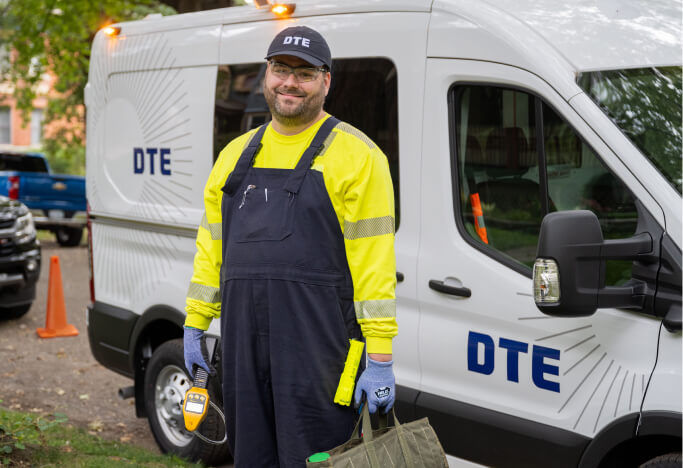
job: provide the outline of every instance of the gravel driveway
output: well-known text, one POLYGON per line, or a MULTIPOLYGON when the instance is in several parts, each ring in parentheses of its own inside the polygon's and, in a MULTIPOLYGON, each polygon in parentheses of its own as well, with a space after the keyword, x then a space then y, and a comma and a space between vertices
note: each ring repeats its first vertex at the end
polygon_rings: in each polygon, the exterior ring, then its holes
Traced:
POLYGON ((122 401, 116 393, 120 387, 132 385, 132 381, 109 370, 97 363, 91 354, 85 321, 85 307, 90 302, 89 287, 88 254, 85 245, 74 248, 61 248, 54 241, 42 241, 42 268, 35 301, 31 309, 24 317, 14 320, 0 320, 0 393, 1 405, 7 408, 38 413, 64 412, 72 424, 83 427, 105 438, 138 445, 159 453, 146 419, 136 419, 133 399, 122 401), (68 322, 74 325, 81 333, 75 337, 40 339, 36 333, 36 327, 45 327, 45 318, 50 256, 58 255, 60 262, 68 322))

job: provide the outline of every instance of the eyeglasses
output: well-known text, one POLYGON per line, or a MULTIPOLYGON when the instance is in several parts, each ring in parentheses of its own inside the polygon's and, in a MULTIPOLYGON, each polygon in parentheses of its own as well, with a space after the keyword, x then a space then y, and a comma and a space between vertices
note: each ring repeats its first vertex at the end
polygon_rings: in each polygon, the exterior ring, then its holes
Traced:
POLYGON ((308 67, 304 66, 296 67, 292 67, 272 59, 269 63, 271 72, 278 78, 282 80, 287 80, 290 74, 294 74, 295 78, 298 82, 309 82, 315 80, 321 72, 326 71, 326 68, 322 67, 308 67))

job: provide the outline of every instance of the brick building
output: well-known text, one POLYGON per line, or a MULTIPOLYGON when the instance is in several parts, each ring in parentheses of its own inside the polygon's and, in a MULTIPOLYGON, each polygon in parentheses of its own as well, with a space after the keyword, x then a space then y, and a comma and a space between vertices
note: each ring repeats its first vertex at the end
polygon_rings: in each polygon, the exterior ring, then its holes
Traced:
POLYGON ((28 122, 24 123, 20 112, 16 107, 16 101, 13 96, 12 88, 7 84, 0 84, 0 149, 36 149, 40 147, 43 133, 43 127, 42 123, 44 111, 47 105, 47 94, 51 87, 51 80, 47 79, 39 86, 39 95, 33 102, 33 108, 28 122))

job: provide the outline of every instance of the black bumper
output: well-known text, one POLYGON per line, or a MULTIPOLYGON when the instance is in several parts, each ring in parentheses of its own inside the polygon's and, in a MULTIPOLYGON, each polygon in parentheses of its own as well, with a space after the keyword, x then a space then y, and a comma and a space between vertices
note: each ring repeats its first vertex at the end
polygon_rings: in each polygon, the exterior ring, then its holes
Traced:
POLYGON ((40 275, 41 253, 39 248, 26 251, 13 253, 9 255, 0 256, 0 315, 2 308, 12 308, 32 303, 36 295, 36 284, 40 275), (29 265, 33 265, 32 270, 29 265))
POLYGON ((87 308, 88 335, 92 354, 98 362, 107 368, 128 377, 134 378, 134 371, 130 354, 130 339, 139 316, 131 311, 96 301, 94 304, 90 304, 87 308))

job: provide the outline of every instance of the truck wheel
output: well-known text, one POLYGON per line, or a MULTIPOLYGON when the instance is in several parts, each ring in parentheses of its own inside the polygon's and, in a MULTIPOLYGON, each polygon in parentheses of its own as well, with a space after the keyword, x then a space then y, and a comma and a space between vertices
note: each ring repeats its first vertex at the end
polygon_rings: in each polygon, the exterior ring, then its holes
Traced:
POLYGON ((56 239, 60 246, 67 247, 71 247, 79 245, 82 237, 83 229, 81 228, 58 228, 55 232, 56 239))
POLYGON ((7 308, 0 308, 0 319, 15 319, 20 317, 26 314, 30 309, 32 304, 30 303, 24 305, 7 308))
POLYGON ((682 463, 682 457, 681 453, 672 453, 670 454, 662 455, 654 458, 641 465, 640 464, 640 468, 680 468, 682 463))
MULTIPOLYGON (((163 453, 171 453, 193 461, 201 461, 209 466, 219 464, 231 459, 228 444, 214 445, 206 443, 195 437, 185 429, 182 411, 182 403, 185 393, 193 385, 184 368, 183 344, 182 339, 175 339, 164 343, 155 350, 149 362, 145 373, 144 390, 144 402, 151 430, 158 445, 163 453)), ((222 422, 214 409, 210 408, 206 418, 198 430, 206 437, 212 440, 221 440, 226 432, 222 422)), ((219 385, 211 378, 208 391, 211 400, 222 408, 222 399, 219 385)))

